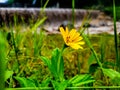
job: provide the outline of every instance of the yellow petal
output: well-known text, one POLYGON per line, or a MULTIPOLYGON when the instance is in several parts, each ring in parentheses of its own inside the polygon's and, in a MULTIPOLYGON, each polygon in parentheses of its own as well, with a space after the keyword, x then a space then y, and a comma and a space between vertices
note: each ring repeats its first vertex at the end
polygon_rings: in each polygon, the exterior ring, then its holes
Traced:
POLYGON ((82 40, 84 38, 80 36, 79 35, 79 40, 82 40))
POLYGON ((86 43, 84 41, 80 41, 79 43, 80 45, 84 45, 86 43))
POLYGON ((74 38, 73 42, 76 43, 83 39, 81 36, 77 38, 74 38))
POLYGON ((66 33, 63 27, 60 27, 60 31, 63 37, 64 41, 66 41, 66 33))
POLYGON ((81 41, 74 44, 83 45, 86 43, 83 41, 81 41))
POLYGON ((68 27, 66 27, 66 36, 68 36, 69 32, 68 27))
POLYGON ((75 37, 76 31, 75 29, 72 29, 69 34, 71 40, 72 39, 75 37))
POLYGON ((74 49, 82 49, 84 48, 77 44, 71 44, 70 47, 72 47, 74 49))
POLYGON ((75 39, 80 37, 80 33, 76 32, 73 38, 71 39, 75 39))
POLYGON ((65 34, 65 32, 63 27, 60 27, 60 31, 63 37, 65 34))

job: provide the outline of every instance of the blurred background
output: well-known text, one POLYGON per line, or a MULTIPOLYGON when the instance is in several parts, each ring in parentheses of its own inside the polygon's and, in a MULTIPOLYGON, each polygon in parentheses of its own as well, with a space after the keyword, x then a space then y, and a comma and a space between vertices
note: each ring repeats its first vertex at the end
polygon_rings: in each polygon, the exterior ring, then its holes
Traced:
MULTIPOLYGON (((47 0, 0 0, 0 7, 42 7, 45 3, 47 0)), ((101 8, 105 6, 105 7, 108 6, 112 6, 112 0, 75 0, 75 8, 86 8, 91 7, 96 8, 94 7, 98 8, 101 8)), ((60 8, 70 8, 72 7, 71 3, 72 5, 72 0, 49 0, 49 2, 47 6, 47 7, 51 7, 51 8, 55 7, 60 8)), ((116 0, 116 5, 118 6, 120 5, 120 1, 118 0, 116 0)))
MULTIPOLYGON (((104 12, 108 15, 112 16, 113 14, 113 7, 112 9, 113 0, 75 0, 75 8, 78 9, 94 9, 94 10, 96 9, 104 12)), ((43 7, 47 0, 0 0, 0 7, 6 8, 4 7, 11 7, 9 8, 13 7, 17 7, 28 8, 38 8, 43 7)), ((72 8, 72 0, 49 0, 48 5, 47 3, 47 8, 72 8)), ((117 20, 120 20, 120 0, 115 0, 116 4, 116 12, 117 14, 116 13, 117 20)))

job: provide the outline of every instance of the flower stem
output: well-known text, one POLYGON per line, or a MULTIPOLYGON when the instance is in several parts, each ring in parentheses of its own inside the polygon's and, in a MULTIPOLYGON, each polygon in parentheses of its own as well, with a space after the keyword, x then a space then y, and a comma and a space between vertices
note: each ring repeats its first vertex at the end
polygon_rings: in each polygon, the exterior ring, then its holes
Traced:
POLYGON ((63 57, 63 52, 66 47, 66 45, 64 44, 60 52, 58 58, 59 56, 57 64, 57 70, 59 74, 58 77, 59 75, 59 80, 62 81, 64 80, 64 63, 63 59, 62 55, 63 57), (60 72, 63 71, 62 73, 60 72))
POLYGON ((62 53, 66 47, 68 47, 65 43, 62 47, 61 52, 62 53))
POLYGON ((102 64, 99 59, 96 52, 95 51, 92 45, 89 40, 85 35, 83 32, 82 35, 87 44, 91 50, 93 54, 96 59, 96 61, 102 70, 102 64))

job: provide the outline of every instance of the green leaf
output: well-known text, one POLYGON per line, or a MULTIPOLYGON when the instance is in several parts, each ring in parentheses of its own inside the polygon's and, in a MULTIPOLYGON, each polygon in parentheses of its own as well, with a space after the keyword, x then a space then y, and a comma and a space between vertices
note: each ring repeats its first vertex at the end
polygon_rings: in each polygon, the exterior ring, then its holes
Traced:
POLYGON ((91 83, 95 81, 93 78, 94 77, 89 76, 91 75, 86 74, 84 75, 78 75, 69 80, 69 84, 76 87, 77 86, 83 85, 86 84, 91 83))
POLYGON ((67 80, 61 82, 53 81, 52 82, 54 89, 55 90, 65 90, 67 86, 68 82, 67 80))
POLYGON ((72 83, 72 81, 76 80, 79 76, 80 75, 77 75, 75 76, 69 80, 69 83, 72 83))
POLYGON ((51 67, 51 62, 47 57, 41 56, 40 57, 40 58, 44 63, 46 65, 49 67, 51 67))
POLYGON ((59 69, 59 73, 58 73, 61 81, 62 80, 64 79, 64 61, 62 56, 60 56, 60 62, 59 69))
MULTIPOLYGON (((42 56, 40 56, 41 59, 44 63, 45 64, 49 67, 48 68, 53 76, 56 77, 58 77, 56 68, 54 64, 55 63, 51 63, 53 62, 46 57, 42 56)), ((56 61, 55 65, 57 63, 56 61)))
POLYGON ((111 80, 113 85, 118 86, 119 85, 120 87, 120 75, 119 77, 115 77, 115 78, 111 80))
POLYGON ((93 53, 92 53, 88 59, 88 64, 91 65, 95 60, 96 59, 93 53))
POLYGON ((116 77, 120 77, 120 73, 112 69, 106 69, 104 68, 102 69, 104 74, 112 79, 114 79, 116 77))
POLYGON ((104 75, 108 76, 111 80, 113 84, 120 85, 120 73, 112 69, 107 69, 103 68, 102 70, 103 70, 104 75))
POLYGON ((10 78, 13 74, 15 72, 8 70, 5 72, 5 81, 10 78))
POLYGON ((60 50, 58 49, 60 48, 57 48, 53 50, 51 60, 50 60, 47 58, 42 56, 40 57, 42 60, 48 67, 51 73, 55 78, 55 79, 59 79, 60 81, 64 80, 64 64, 62 55, 60 50))
POLYGON ((44 87, 48 87, 49 84, 51 79, 48 77, 46 80, 42 81, 41 85, 39 86, 44 87))
POLYGON ((59 72, 58 68, 57 64, 58 66, 59 60, 58 61, 59 58, 60 50, 57 48, 53 50, 51 60, 52 70, 55 72, 53 72, 55 76, 58 76, 58 72, 59 72))
POLYGON ((54 72, 53 72, 56 77, 59 77, 60 80, 63 80, 64 72, 64 65, 63 58, 61 52, 58 48, 57 48, 53 50, 52 55, 51 61, 52 69, 54 72))
POLYGON ((14 77, 19 83, 21 87, 36 87, 34 80, 28 78, 22 77, 14 77))

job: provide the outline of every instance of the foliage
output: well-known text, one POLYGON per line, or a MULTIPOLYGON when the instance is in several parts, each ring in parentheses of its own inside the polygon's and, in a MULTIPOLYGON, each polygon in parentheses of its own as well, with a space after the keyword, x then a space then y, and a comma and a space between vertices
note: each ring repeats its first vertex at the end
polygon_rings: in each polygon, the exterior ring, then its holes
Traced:
MULTIPOLYGON (((74 64, 78 62, 76 57, 80 60, 80 70, 84 70, 87 73, 88 69, 83 68, 82 65, 83 63, 85 68, 86 67, 91 68, 96 63, 94 54, 90 54, 89 48, 86 46, 84 46, 85 50, 81 50, 75 51, 70 48, 67 48, 61 53, 60 47, 62 50, 62 45, 60 44, 64 44, 60 35, 59 34, 55 35, 49 35, 45 36, 43 32, 40 32, 40 34, 34 33, 33 35, 30 28, 29 32, 23 33, 21 32, 17 33, 13 33, 15 42, 18 49, 17 56, 18 54, 18 58, 16 58, 16 55, 14 49, 14 44, 12 44, 8 43, 9 47, 8 51, 9 51, 7 59, 8 59, 8 69, 6 77, 6 87, 13 87, 12 84, 15 83, 15 87, 26 87, 30 85, 29 82, 34 87, 44 87, 44 86, 48 87, 48 86, 56 88, 61 87, 61 85, 65 85, 63 88, 70 86, 74 87, 75 86, 83 86, 89 83, 99 82, 100 78, 97 78, 98 81, 95 80, 95 74, 99 69, 99 65, 97 65, 96 70, 90 69, 90 74, 83 74, 78 75, 74 72, 78 72, 76 66, 78 64, 74 64), (34 50, 39 50, 36 52, 41 52, 41 53, 34 54, 34 50), (86 61, 85 63, 81 62, 83 57, 86 61), (86 64, 88 58, 88 67, 86 64), (33 49, 36 48, 39 47, 39 49, 33 49), (70 72, 71 71, 73 71, 73 74, 70 72), (29 39, 32 37, 34 39, 29 39), (57 45, 59 48, 56 48, 57 45), (76 53, 80 55, 76 56, 77 54, 76 53), (15 63, 18 62, 18 64, 15 63), (48 66, 48 68, 45 67, 48 66)), ((96 47, 96 43, 102 42, 101 41, 97 41, 103 36, 106 42, 107 40, 106 45, 112 44, 106 48, 105 47, 105 51, 110 52, 108 53, 103 56, 107 56, 102 63, 103 66, 108 68, 112 65, 105 62, 109 62, 113 63, 115 62, 109 61, 111 55, 114 56, 112 52, 110 51, 113 50, 114 52, 113 46, 111 40, 113 40, 113 36, 111 35, 103 34, 105 35, 99 34, 101 35, 95 35, 89 36, 90 41, 93 41, 88 43, 91 45, 96 49, 94 50, 99 52, 96 53, 98 58, 99 59, 101 58, 97 55, 104 54, 99 51, 102 45, 98 44, 96 47)), ((115 85, 119 85, 116 80, 115 80, 109 76, 111 74, 106 74, 108 70, 106 69, 102 72, 105 72, 105 79, 107 75, 109 77, 110 77, 111 83, 109 84, 113 84, 112 82, 117 82, 116 83, 115 85)), ((116 57, 113 57, 113 61, 114 59, 116 57)), ((83 71, 79 71, 82 73, 83 71)), ((14 41, 10 42, 13 43, 13 42, 14 41)), ((8 35, 10 34, 5 34, 8 35)))
MULTIPOLYGON (((73 38, 74 35, 66 33, 64 33, 63 37, 67 36, 67 37, 63 39, 67 39, 67 41, 63 40, 60 34, 56 34, 46 35, 47 32, 42 31, 42 26, 47 18, 45 17, 40 18, 36 23, 31 23, 31 25, 29 26, 23 26, 26 31, 22 30, 24 28, 19 24, 17 25, 18 22, 16 17, 14 17, 14 21, 15 25, 14 26, 10 25, 9 27, 6 26, 2 27, 3 31, 1 29, 0 36, 0 65, 1 63, 0 72, 0 81, 3 81, 0 85, 1 88, 4 89, 4 81, 5 83, 5 87, 9 88, 23 88, 27 89, 31 88, 36 89, 45 89, 64 90, 70 87, 83 87, 110 86, 120 86, 120 81, 119 83, 120 78, 119 65, 115 63, 115 62, 119 63, 118 56, 115 55, 119 53, 115 51, 118 50, 116 39, 117 39, 117 33, 113 35, 104 34, 92 35, 87 36, 84 32, 87 29, 81 26, 80 30, 76 31, 78 36, 80 35, 82 36, 86 44, 83 48, 82 50, 75 50, 69 47, 65 42, 69 41, 68 40, 68 36, 73 38), (116 43, 115 47, 113 43, 114 42, 116 43), (113 36, 116 36, 114 40, 113 36), (6 65, 7 63, 7 68, 5 67, 6 65)), ((116 26, 115 11, 114 12, 114 27, 115 33, 116 31, 116 26)), ((72 1, 73 9, 73 26, 74 24, 74 0, 72 1)), ((44 10, 49 0, 47 0, 47 1, 42 10, 42 13, 44 13, 44 10)), ((77 41, 81 40, 81 38, 79 38, 75 41, 77 41)), ((115 6, 114 5, 114 10, 115 10, 115 6)))
POLYGON ((6 64, 6 41, 4 37, 3 38, 3 34, 0 30, 0 89, 3 90, 4 90, 5 86, 4 88, 5 77, 3 76, 5 76, 6 64))

